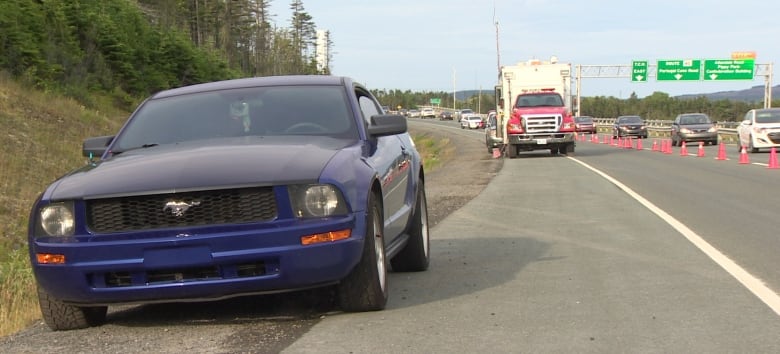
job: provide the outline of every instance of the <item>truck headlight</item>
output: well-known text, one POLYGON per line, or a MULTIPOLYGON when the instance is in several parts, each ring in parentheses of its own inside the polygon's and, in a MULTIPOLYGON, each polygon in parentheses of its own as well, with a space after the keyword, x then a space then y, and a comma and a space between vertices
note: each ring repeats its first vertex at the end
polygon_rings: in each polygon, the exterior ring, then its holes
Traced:
POLYGON ((50 236, 71 236, 74 234, 75 226, 75 222, 72 202, 64 202, 62 203, 53 203, 43 207, 39 211, 39 221, 40 229, 46 234, 50 236))
POLYGON ((289 187, 289 191, 291 202, 295 216, 300 218, 321 217, 325 217, 339 215, 346 215, 347 211, 346 204, 340 191, 332 185, 326 184, 317 184, 313 185, 298 185, 289 187))

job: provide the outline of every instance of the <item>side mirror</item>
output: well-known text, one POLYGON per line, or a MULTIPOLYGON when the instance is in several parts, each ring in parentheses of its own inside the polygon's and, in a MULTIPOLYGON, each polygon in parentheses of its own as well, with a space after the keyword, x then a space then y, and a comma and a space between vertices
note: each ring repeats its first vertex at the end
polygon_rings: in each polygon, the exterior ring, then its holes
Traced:
POLYGON ((407 132, 407 122, 406 117, 399 115, 375 115, 371 117, 372 124, 369 126, 367 131, 370 136, 381 136, 401 134, 407 132))
POLYGON ((751 120, 747 119, 745 120, 743 120, 741 124, 746 125, 750 125, 752 124, 751 120))
POLYGON ((114 136, 102 136, 98 137, 88 138, 83 141, 82 148, 82 155, 92 158, 93 157, 101 157, 105 152, 108 146, 113 140, 114 136))

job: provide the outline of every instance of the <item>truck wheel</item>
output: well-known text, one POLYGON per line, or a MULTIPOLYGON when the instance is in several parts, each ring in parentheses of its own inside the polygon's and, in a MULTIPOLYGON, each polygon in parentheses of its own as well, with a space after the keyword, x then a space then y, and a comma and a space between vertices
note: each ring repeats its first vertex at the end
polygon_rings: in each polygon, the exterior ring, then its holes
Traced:
POLYGON ((573 143, 571 144, 567 144, 563 146, 561 146, 559 152, 561 155, 568 156, 574 156, 575 147, 573 143))
POLYGON ((53 297, 40 287, 37 290, 40 308, 45 323, 54 331, 80 329, 101 325, 105 322, 107 311, 107 306, 89 307, 82 307, 67 304, 53 297))
POLYGON ((391 259, 391 263, 393 271, 404 272, 419 271, 423 271, 427 270, 430 260, 430 244, 427 211, 427 203, 425 193, 424 185, 421 180, 416 202, 415 211, 407 231, 409 238, 406 245, 396 256, 391 259))
POLYGON ((510 159, 512 158, 516 158, 518 155, 518 153, 517 146, 513 145, 506 145, 507 153, 507 154, 510 159))
POLYGON ((387 269, 385 256, 383 227, 384 221, 381 207, 375 199, 376 195, 372 193, 369 198, 366 220, 363 253, 360 261, 345 279, 340 282, 337 289, 339 304, 343 311, 350 312, 383 310, 388 299, 387 276, 387 269))

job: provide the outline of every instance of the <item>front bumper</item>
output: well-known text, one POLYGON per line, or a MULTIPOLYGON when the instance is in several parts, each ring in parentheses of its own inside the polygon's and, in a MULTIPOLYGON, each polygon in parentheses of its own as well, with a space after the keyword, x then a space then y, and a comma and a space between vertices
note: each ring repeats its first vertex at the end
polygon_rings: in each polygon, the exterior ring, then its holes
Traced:
POLYGON ((511 145, 519 145, 522 150, 529 150, 546 149, 576 142, 575 141, 575 133, 555 133, 551 134, 509 134, 508 139, 508 143, 511 145))
POLYGON ((78 305, 92 305, 213 300, 237 296, 294 290, 332 284, 347 276, 362 256, 365 214, 357 213, 346 217, 272 225, 237 225, 230 227, 205 227, 200 229, 172 230, 169 237, 138 238, 131 235, 112 235, 111 241, 100 241, 99 236, 90 242, 58 243, 47 239, 35 240, 30 249, 34 274, 39 285, 58 300, 78 305), (342 229, 351 229, 352 237, 340 241, 304 246, 300 243, 300 236, 342 229), (39 252, 65 255, 67 263, 62 265, 38 264, 34 255, 39 252))

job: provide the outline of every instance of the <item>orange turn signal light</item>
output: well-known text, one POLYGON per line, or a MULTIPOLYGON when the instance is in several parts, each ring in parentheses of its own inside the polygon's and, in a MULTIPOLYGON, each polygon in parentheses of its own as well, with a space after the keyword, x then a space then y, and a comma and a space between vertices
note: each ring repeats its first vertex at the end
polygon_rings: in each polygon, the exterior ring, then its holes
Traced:
POLYGON ((322 233, 316 234, 308 235, 301 237, 301 245, 309 245, 327 242, 332 242, 348 238, 351 236, 351 229, 344 229, 346 230, 341 230, 322 233))
POLYGON ((55 254, 40 253, 36 254, 38 264, 65 264, 65 255, 59 254, 55 254))

